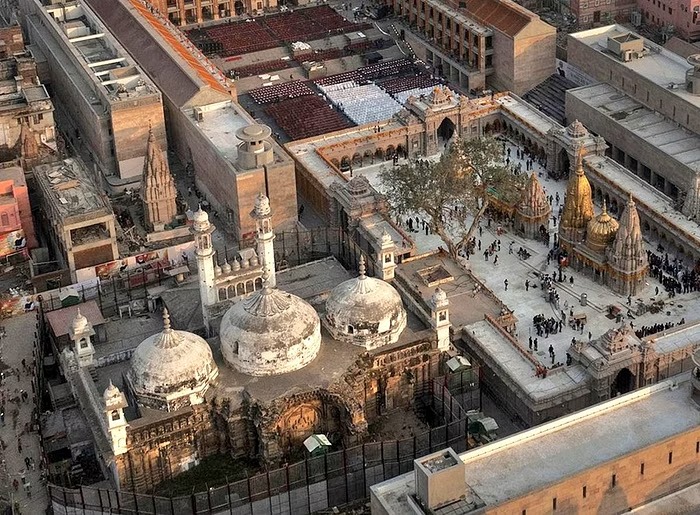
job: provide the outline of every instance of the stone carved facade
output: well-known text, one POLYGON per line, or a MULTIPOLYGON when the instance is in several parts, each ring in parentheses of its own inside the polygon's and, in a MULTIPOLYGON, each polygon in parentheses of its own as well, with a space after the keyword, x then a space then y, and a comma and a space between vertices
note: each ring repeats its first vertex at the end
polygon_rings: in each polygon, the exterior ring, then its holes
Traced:
POLYGON ((541 233, 541 228, 547 228, 552 209, 549 203, 542 187, 535 173, 533 172, 521 194, 520 201, 515 210, 515 229, 521 235, 528 238, 537 239, 541 233))
POLYGON ((142 180, 141 193, 144 206, 145 223, 150 231, 157 231, 162 230, 175 219, 177 212, 176 201, 177 193, 174 180, 170 172, 168 164, 151 128, 148 137, 142 180))
POLYGON ((647 255, 644 246, 638 214, 631 193, 619 223, 608 214, 605 202, 601 214, 594 218, 590 186, 583 168, 583 152, 581 147, 578 154, 575 174, 569 179, 562 217, 559 228, 559 239, 561 248, 566 255, 570 266, 589 273, 597 280, 623 295, 637 295, 643 288, 648 271, 647 255))

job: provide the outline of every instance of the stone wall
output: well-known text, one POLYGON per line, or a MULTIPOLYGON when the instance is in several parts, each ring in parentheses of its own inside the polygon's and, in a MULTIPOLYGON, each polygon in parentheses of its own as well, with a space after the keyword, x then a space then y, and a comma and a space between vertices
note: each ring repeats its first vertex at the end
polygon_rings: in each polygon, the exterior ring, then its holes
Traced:
POLYGON ((700 461, 698 457, 698 443, 700 439, 700 427, 666 440, 659 442, 644 449, 570 477, 537 491, 492 508, 479 512, 490 515, 520 513, 562 513, 566 514, 583 513, 617 513, 626 512, 632 507, 639 506, 695 483, 700 475, 700 461))

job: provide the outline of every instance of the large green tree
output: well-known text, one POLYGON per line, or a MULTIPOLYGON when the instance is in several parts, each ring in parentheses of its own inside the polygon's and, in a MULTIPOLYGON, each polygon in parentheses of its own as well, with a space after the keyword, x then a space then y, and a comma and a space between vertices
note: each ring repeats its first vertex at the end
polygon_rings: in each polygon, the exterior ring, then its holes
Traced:
POLYGON ((423 211, 428 215, 431 229, 444 240, 451 254, 456 257, 460 244, 471 237, 489 203, 489 196, 496 195, 514 197, 524 184, 524 177, 513 174, 503 161, 502 144, 491 136, 468 139, 456 139, 435 163, 424 160, 413 161, 394 167, 383 169, 380 173, 383 188, 395 213, 401 215, 423 211), (460 217, 449 218, 455 206, 464 206, 472 216, 472 223, 467 225, 465 220, 460 217), (453 232, 456 227, 461 239, 457 244, 447 228, 451 221, 453 232))

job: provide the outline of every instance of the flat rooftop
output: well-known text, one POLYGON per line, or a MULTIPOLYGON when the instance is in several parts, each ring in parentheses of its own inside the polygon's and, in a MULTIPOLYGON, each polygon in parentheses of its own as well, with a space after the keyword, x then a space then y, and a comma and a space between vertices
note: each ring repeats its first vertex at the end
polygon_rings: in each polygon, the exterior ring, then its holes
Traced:
POLYGON ((684 58, 621 26, 615 24, 574 33, 569 36, 600 52, 608 58, 617 62, 619 66, 623 66, 672 93, 695 106, 700 108, 700 96, 693 95, 685 89, 686 79, 686 72, 693 67, 684 58), (607 46, 607 41, 609 37, 613 38, 630 33, 644 40, 644 47, 650 51, 644 57, 624 62, 609 52, 607 46), (675 85, 674 89, 667 89, 671 84, 675 85))
MULTIPOLYGON (((700 425, 700 410, 691 397, 691 385, 686 376, 676 389, 670 389, 672 381, 666 381, 611 400, 464 453, 460 457, 466 464, 465 484, 488 508, 546 487, 551 484, 694 429, 700 425), (591 452, 591 442, 595 443, 595 452, 591 452)), ((405 495, 415 492, 414 477, 412 472, 371 487, 372 492, 391 513, 411 513, 405 495)))
POLYGON ((88 177, 81 163, 73 158, 68 158, 60 162, 40 165, 34 168, 34 175, 44 198, 61 217, 64 224, 71 223, 76 219, 85 220, 87 215, 91 214, 95 217, 99 216, 112 215, 111 207, 103 193, 88 177))
POLYGON ((106 28, 90 8, 79 0, 69 2, 43 5, 43 9, 51 20, 56 39, 63 39, 64 43, 94 82, 102 86, 102 94, 111 102, 119 102, 139 97, 159 94, 158 90, 106 28))
POLYGON ((592 108, 603 114, 644 141, 650 144, 663 153, 694 171, 700 168, 700 136, 679 126, 677 123, 646 107, 629 96, 606 83, 599 83, 570 90, 566 93, 592 108))
POLYGON ((219 151, 233 166, 236 162, 238 153, 238 146, 241 142, 235 135, 237 130, 255 122, 241 107, 231 101, 227 101, 202 107, 201 119, 193 118, 193 122, 219 151))

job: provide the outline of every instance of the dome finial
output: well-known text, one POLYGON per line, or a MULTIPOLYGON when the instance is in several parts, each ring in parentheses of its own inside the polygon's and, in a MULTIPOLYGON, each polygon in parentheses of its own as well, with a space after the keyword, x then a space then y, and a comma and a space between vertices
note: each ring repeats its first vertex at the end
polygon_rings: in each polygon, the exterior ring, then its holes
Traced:
POLYGON ((269 270, 267 266, 266 265, 263 269, 262 276, 262 283, 263 289, 265 293, 270 293, 271 289, 269 282, 270 274, 269 275, 269 270))
POLYGON ((604 198, 603 200, 602 207, 602 212, 605 214, 607 214, 607 202, 604 198))
POLYGON ((171 327, 169 314, 168 309, 164 307, 163 312, 164 332, 169 332, 171 331, 171 327))
POLYGON ((361 254, 360 258, 359 259, 359 264, 358 268, 359 276, 362 280, 366 277, 366 273, 365 260, 364 255, 361 254))

